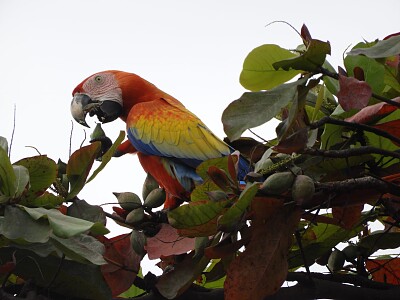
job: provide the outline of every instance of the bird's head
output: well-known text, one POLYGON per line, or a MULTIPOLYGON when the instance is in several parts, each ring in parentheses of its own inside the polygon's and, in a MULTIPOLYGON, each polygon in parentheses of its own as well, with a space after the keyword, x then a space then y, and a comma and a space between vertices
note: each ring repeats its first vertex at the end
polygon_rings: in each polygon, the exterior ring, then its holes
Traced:
POLYGON ((101 123, 111 122, 120 117, 125 120, 130 110, 135 103, 145 101, 147 93, 157 88, 150 83, 135 74, 118 71, 105 71, 91 75, 79 84, 73 91, 73 98, 71 104, 71 113, 74 119, 82 125, 89 127, 85 120, 87 113, 90 116, 96 116, 101 123))

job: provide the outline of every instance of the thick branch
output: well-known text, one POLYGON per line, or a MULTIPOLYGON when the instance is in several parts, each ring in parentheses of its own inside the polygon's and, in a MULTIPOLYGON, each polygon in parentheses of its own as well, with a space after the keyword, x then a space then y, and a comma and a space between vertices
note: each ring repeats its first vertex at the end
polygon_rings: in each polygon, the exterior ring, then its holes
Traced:
MULTIPOLYGON (((360 276, 344 274, 331 274, 311 273, 314 283, 310 285, 309 276, 303 272, 288 273, 287 281, 298 281, 297 285, 289 287, 283 287, 275 294, 264 299, 267 300, 284 300, 289 299, 304 300, 319 299, 323 298, 328 299, 347 299, 351 300, 356 299, 364 299, 368 300, 377 299, 386 300, 397 299, 400 292, 400 287, 372 281, 360 276), (352 285, 344 284, 347 283, 352 285)), ((224 300, 223 289, 207 289, 192 286, 189 290, 182 294, 177 300, 195 300, 199 299, 216 300, 224 300)), ((165 299, 155 293, 151 293, 135 299, 142 300, 160 300, 165 299)))
POLYGON ((390 193, 400 197, 400 187, 380 179, 369 176, 365 177, 344 180, 343 181, 329 182, 324 183, 316 182, 315 185, 316 189, 323 190, 327 192, 332 192, 343 193, 358 189, 375 189, 382 193, 390 193))
POLYGON ((400 159, 400 153, 396 152, 369 146, 364 146, 364 147, 344 149, 342 150, 326 150, 310 148, 304 149, 302 153, 311 155, 316 156, 320 156, 332 158, 344 158, 353 156, 357 156, 367 154, 377 154, 385 156, 388 156, 400 159))

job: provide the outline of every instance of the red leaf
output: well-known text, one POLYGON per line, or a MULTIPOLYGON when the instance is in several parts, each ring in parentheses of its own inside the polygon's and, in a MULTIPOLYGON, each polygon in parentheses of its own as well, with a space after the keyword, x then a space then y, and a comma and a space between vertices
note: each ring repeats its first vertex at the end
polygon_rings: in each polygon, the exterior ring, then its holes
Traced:
MULTIPOLYGON (((370 123, 374 121, 379 118, 382 118, 389 114, 397 109, 397 107, 383 102, 368 106, 362 109, 358 112, 352 116, 346 119, 345 120, 345 121, 363 124, 370 123)), ((400 97, 395 98, 391 100, 400 103, 400 97)))
POLYGON ((383 282, 396 285, 400 285, 400 258, 393 259, 378 259, 370 260, 366 261, 366 266, 367 270, 371 273, 374 281, 383 282))
POLYGON ((105 237, 98 237, 101 242, 105 245, 106 251, 104 255, 104 258, 109 264, 101 266, 101 270, 106 281, 112 291, 114 298, 131 287, 140 267, 140 262, 142 257, 135 253, 131 247, 129 235, 123 234, 109 239, 105 237))
POLYGON ((162 256, 178 255, 193 250, 195 246, 195 239, 191 238, 183 237, 178 234, 178 230, 174 228, 168 224, 162 224, 160 231, 153 237, 147 238, 147 242, 145 248, 147 252, 149 259, 156 259, 162 256))
POLYGON ((230 190, 231 181, 229 177, 225 171, 215 166, 210 166, 207 171, 208 175, 215 184, 224 191, 230 190))
POLYGON ((372 95, 372 90, 370 86, 365 81, 360 81, 353 77, 347 77, 339 74, 339 83, 340 89, 337 95, 339 103, 345 111, 353 109, 361 109, 367 106, 368 102, 372 95))
POLYGON ((240 255, 230 264, 224 286, 225 294, 225 298, 230 300, 243 299, 264 299, 265 297, 274 293, 281 287, 286 278, 288 269, 287 256, 289 248, 291 245, 293 233, 300 219, 300 215, 299 211, 290 207, 284 207, 281 201, 275 199, 265 198, 255 198, 252 203, 252 210, 254 217, 252 223, 252 232, 250 241, 244 252, 240 255))
POLYGON ((337 220, 339 225, 344 228, 349 230, 351 229, 359 222, 364 205, 362 204, 359 204, 355 205, 340 207, 333 207, 332 210, 333 218, 337 220))
POLYGON ((67 215, 67 211, 68 207, 65 205, 60 205, 58 208, 58 209, 62 214, 67 215))
POLYGON ((120 217, 125 219, 126 217, 129 213, 130 212, 122 208, 115 206, 112 207, 112 208, 115 213, 120 216, 120 217))
POLYGON ((14 270, 16 266, 15 262, 11 261, 5 263, 1 265, 0 266, 0 276, 2 277, 6 275, 7 275, 14 270))
POLYGON ((355 78, 360 81, 365 81, 365 77, 364 70, 361 68, 357 66, 353 69, 353 73, 355 78))
MULTIPOLYGON (((383 130, 392 135, 396 137, 400 138, 400 120, 393 120, 395 121, 390 121, 385 123, 374 125, 373 127, 383 130)), ((400 144, 393 141, 392 142, 398 146, 400 146, 400 144)))
POLYGON ((386 40, 394 36, 396 36, 400 35, 400 32, 398 32, 396 33, 391 34, 387 36, 382 40, 386 40))

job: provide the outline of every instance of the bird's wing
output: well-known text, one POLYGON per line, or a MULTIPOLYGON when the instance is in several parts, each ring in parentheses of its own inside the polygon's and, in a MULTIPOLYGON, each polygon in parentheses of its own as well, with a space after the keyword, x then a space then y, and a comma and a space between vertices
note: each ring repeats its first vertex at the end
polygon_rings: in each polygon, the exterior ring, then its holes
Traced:
POLYGON ((230 153, 229 146, 219 139, 193 114, 178 102, 171 99, 158 98, 152 101, 144 102, 134 105, 129 114, 127 120, 127 133, 129 139, 136 149, 144 154, 175 158, 184 163, 195 167, 202 161, 212 158, 220 157, 230 153))

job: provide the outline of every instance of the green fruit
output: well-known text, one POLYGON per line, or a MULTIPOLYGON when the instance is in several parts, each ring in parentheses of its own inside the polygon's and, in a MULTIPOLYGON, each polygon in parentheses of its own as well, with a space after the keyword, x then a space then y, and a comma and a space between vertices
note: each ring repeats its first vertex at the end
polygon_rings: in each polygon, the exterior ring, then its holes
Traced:
POLYGON ((101 123, 97 123, 95 128, 91 134, 90 133, 90 138, 91 140, 95 140, 101 138, 106 137, 106 135, 104 131, 101 126, 101 123))
POLYGON ((134 193, 130 192, 126 192, 118 193, 114 192, 113 194, 115 195, 118 200, 119 203, 122 208, 128 211, 131 211, 138 208, 142 206, 142 203, 139 197, 134 193))
POLYGON ((130 241, 132 249, 138 254, 138 255, 143 256, 146 254, 146 250, 144 248, 146 244, 146 237, 143 232, 140 232, 136 230, 133 230, 130 236, 130 241))
POLYGON ((66 174, 67 164, 63 162, 59 159, 57 163, 57 173, 59 178, 64 174, 66 174))
POLYGON ((159 184, 158 183, 150 173, 147 173, 147 176, 143 184, 142 193, 142 199, 146 199, 150 192, 154 190, 155 189, 159 188, 159 184))
POLYGON ((287 191, 292 187, 295 177, 291 172, 278 172, 280 173, 275 173, 269 176, 263 183, 260 187, 261 190, 267 193, 278 194, 282 194, 282 193, 287 191))
POLYGON ((345 261, 345 256, 343 252, 335 249, 331 254, 328 260, 328 268, 329 268, 331 272, 336 272, 342 269, 344 265, 345 261))
POLYGON ((150 208, 155 208, 161 206, 165 201, 166 197, 166 193, 164 189, 162 188, 156 188, 151 191, 145 199, 144 202, 144 206, 150 208))
POLYGON ((359 254, 359 250, 357 246, 353 245, 350 245, 346 247, 341 251, 344 253, 346 260, 350 262, 357 258, 358 254, 359 254))
POLYGON ((295 179, 292 188, 292 197, 295 202, 299 205, 306 205, 313 197, 315 192, 315 188, 314 181, 309 177, 305 175, 298 175, 295 179))
POLYGON ((133 210, 127 215, 126 220, 125 218, 126 223, 131 224, 135 224, 141 222, 144 218, 144 208, 142 207, 140 207, 133 210))

